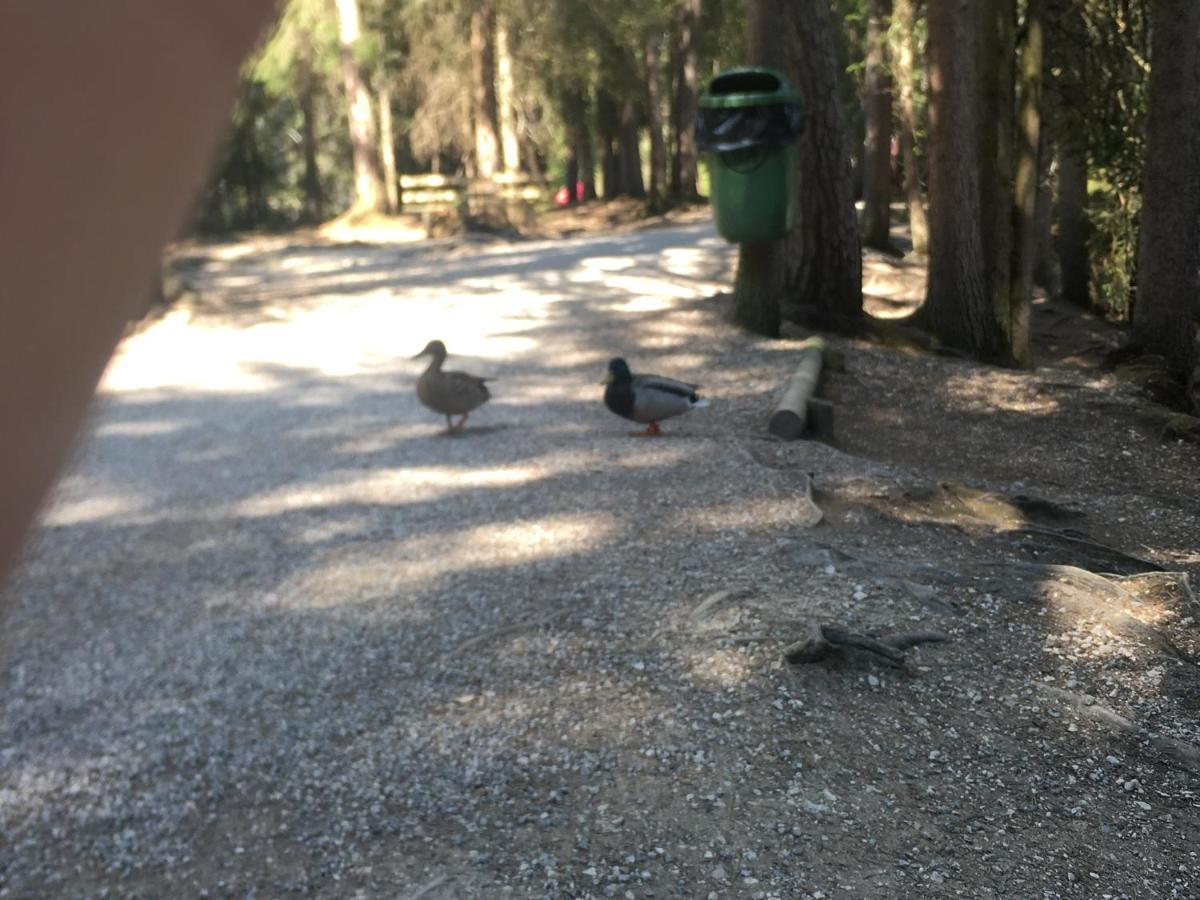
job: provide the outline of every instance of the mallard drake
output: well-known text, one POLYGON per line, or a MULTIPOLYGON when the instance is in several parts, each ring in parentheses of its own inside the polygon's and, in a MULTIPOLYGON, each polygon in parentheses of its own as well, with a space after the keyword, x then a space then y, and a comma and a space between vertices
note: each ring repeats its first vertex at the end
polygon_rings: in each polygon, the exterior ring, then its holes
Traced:
POLYGON ((413 358, 432 357, 429 366, 417 381, 416 392, 420 402, 428 408, 445 416, 450 433, 460 430, 464 425, 470 412, 477 408, 491 398, 486 383, 487 379, 456 371, 443 371, 442 366, 449 353, 441 340, 432 340, 413 358), (455 415, 462 416, 456 425, 450 418, 455 415))
POLYGON ((636 433, 643 435, 656 435, 661 433, 659 421, 686 413, 691 409, 709 406, 708 401, 700 398, 697 392, 698 386, 662 376, 646 374, 634 375, 623 358, 614 358, 609 363, 607 373, 602 383, 606 385, 604 400, 606 407, 614 413, 627 419, 647 425, 646 431, 636 433))

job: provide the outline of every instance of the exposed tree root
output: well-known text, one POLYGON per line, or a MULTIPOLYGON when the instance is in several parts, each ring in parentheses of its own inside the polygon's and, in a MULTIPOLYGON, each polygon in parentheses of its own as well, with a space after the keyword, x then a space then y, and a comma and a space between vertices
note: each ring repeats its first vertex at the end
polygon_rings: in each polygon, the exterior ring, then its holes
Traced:
POLYGON ((1079 714, 1100 724, 1116 734, 1132 738, 1158 752, 1168 761, 1190 772, 1200 773, 1200 747, 1184 741, 1151 732, 1129 719, 1117 713, 1110 708, 1074 692, 1046 685, 1038 685, 1043 692, 1066 705, 1079 714))
POLYGON ((907 662, 903 650, 926 643, 936 643, 948 641, 949 637, 943 633, 927 631, 896 633, 879 637, 851 631, 836 625, 824 625, 814 621, 807 624, 807 633, 804 638, 786 647, 783 654, 788 663, 800 664, 817 662, 831 656, 853 651, 866 652, 890 665, 901 667, 907 662))

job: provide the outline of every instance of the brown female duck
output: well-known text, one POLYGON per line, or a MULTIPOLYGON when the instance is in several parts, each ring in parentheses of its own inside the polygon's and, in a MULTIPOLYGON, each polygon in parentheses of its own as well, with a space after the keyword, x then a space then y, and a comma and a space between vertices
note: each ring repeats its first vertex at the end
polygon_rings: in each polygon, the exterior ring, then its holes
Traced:
POLYGON ((463 427, 470 413, 491 398, 485 382, 489 380, 457 371, 444 371, 442 367, 449 351, 441 340, 432 340, 413 358, 432 357, 429 366, 417 381, 416 391, 419 401, 428 408, 447 417, 448 433, 457 432, 463 427), (462 416, 456 424, 452 420, 452 416, 462 416))

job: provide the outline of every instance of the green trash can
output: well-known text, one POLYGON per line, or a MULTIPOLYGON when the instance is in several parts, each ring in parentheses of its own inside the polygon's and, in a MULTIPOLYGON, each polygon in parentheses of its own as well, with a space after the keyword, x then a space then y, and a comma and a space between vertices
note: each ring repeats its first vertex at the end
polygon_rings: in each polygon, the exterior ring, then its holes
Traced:
POLYGON ((697 147, 706 154, 710 169, 710 199, 718 232, 729 241, 740 243, 765 242, 781 239, 790 231, 795 220, 798 188, 798 149, 795 142, 802 130, 803 118, 799 94, 779 71, 750 67, 728 70, 714 77, 700 99, 696 127, 697 147))

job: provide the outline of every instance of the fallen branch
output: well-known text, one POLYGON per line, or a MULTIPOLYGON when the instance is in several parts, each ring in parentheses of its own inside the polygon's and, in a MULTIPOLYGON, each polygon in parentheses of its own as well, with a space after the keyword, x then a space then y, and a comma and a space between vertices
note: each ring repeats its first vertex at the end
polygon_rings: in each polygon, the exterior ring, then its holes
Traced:
POLYGON ((851 631, 839 626, 808 622, 806 637, 784 648, 783 655, 787 662, 797 664, 817 662, 835 654, 842 654, 851 650, 868 653, 893 666, 902 667, 907 662, 903 650, 926 643, 936 643, 948 641, 949 637, 941 632, 904 632, 879 637, 851 631))

